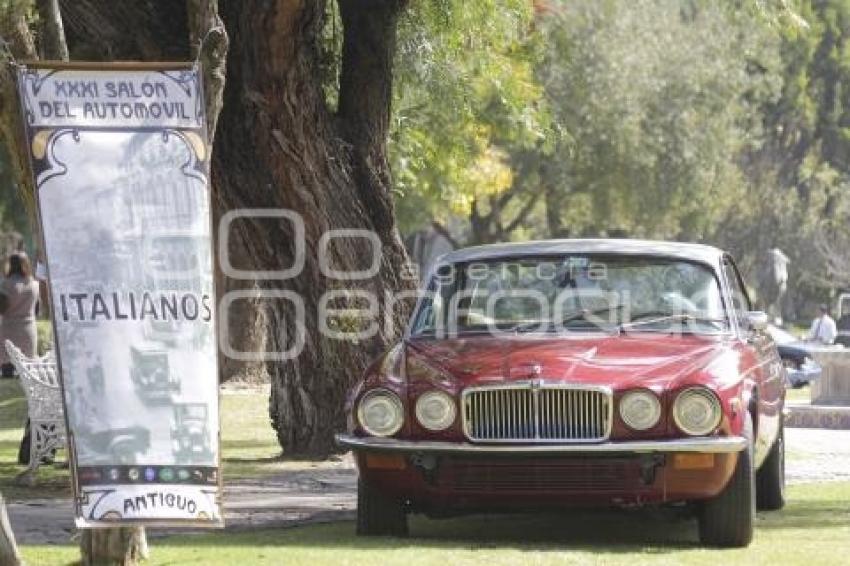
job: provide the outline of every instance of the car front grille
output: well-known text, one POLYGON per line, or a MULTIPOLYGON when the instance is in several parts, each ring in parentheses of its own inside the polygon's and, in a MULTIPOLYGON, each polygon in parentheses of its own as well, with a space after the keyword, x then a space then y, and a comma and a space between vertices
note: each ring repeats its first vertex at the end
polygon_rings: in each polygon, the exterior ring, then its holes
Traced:
POLYGON ((493 442, 595 442, 607 439, 610 433, 612 417, 612 396, 609 389, 546 383, 536 380, 531 382, 469 388, 463 392, 463 422, 465 435, 472 441, 493 442))

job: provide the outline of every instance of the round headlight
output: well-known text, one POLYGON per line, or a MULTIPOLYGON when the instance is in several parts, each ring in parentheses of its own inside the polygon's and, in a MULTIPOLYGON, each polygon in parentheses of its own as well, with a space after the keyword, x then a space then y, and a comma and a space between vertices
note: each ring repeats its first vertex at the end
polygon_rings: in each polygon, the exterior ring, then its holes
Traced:
POLYGON ((619 403, 619 410, 621 418, 626 425, 635 430, 646 430, 651 428, 657 424, 661 416, 661 405, 656 395, 649 391, 642 390, 640 391, 632 391, 623 395, 619 403))
POLYGON ((357 413, 360 424, 370 435, 382 437, 394 435, 401 428, 404 420, 404 413, 403 406, 398 396, 389 391, 380 389, 369 392, 360 400, 357 413))
POLYGON ((711 391, 703 387, 694 387, 682 391, 677 397, 673 406, 673 418, 678 428, 683 432, 693 436, 710 434, 719 426, 722 416, 722 412, 719 400, 711 391))
POLYGON ((415 406, 415 412, 418 422, 425 428, 434 431, 438 431, 443 430, 451 426, 455 419, 456 415, 456 407, 452 398, 447 394, 440 391, 429 391, 419 397, 415 406))

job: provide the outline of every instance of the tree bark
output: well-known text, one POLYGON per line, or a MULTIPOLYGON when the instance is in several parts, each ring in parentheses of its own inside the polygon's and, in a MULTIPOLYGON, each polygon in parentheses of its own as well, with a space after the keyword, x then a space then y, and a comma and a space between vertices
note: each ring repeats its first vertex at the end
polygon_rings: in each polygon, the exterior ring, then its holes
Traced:
POLYGON ((69 56, 58 0, 37 0, 37 9, 39 14, 41 35, 40 46, 41 54, 43 59, 67 61, 69 56))
POLYGON ((214 141, 218 115, 223 105, 223 94, 226 77, 226 57, 229 45, 229 39, 219 14, 217 0, 187 0, 188 24, 192 56, 201 62, 204 73, 203 83, 206 109, 208 137, 211 146, 214 141))
POLYGON ((16 67, 9 62, 37 59, 36 45, 27 21, 27 13, 32 6, 26 2, 11 2, 4 4, 0 11, 0 34, 5 40, 8 51, 2 52, 3 64, 0 64, 0 136, 7 147, 9 160, 19 191, 32 219, 35 219, 35 204, 29 167, 28 149, 24 137, 24 130, 18 100, 16 81, 16 67))
POLYGON ((81 566, 132 566, 149 557, 145 531, 143 527, 133 528, 83 529, 80 542, 81 560, 81 566))
MULTIPOLYGON (((396 335, 398 329, 379 328, 374 336, 356 343, 329 338, 320 332, 317 307, 325 291, 360 289, 383 299, 383 291, 410 288, 411 283, 403 277, 408 262, 395 225, 386 152, 396 22, 403 3, 392 0, 340 1, 344 33, 338 112, 334 112, 325 101, 321 82, 320 37, 326 8, 322 0, 259 2, 230 0, 222 3, 222 15, 233 42, 228 64, 224 109, 219 120, 219 141, 213 163, 213 180, 223 209, 256 208, 286 209, 298 213, 304 222, 306 262, 299 274, 287 280, 227 280, 227 290, 291 291, 304 300, 303 350, 295 359, 267 361, 266 368, 273 381, 269 413, 285 453, 322 455, 334 450, 333 433, 345 427, 344 398, 346 390, 368 364, 396 335), (332 279, 324 275, 316 261, 321 237, 328 229, 368 229, 379 237, 382 249, 376 277, 358 281, 332 279)), ((296 252, 293 224, 283 220, 241 221, 231 229, 229 254, 233 263, 244 269, 282 269, 292 265, 296 252)), ((294 305, 287 301, 256 298, 231 309, 231 326, 264 339, 261 349, 285 351, 298 329, 294 305)), ((334 238, 328 254, 335 270, 363 270, 372 263, 371 246, 361 238, 334 238)), ((400 323, 406 313, 399 312, 390 318, 400 323)), ((386 314, 387 304, 380 303, 380 314, 386 314)))

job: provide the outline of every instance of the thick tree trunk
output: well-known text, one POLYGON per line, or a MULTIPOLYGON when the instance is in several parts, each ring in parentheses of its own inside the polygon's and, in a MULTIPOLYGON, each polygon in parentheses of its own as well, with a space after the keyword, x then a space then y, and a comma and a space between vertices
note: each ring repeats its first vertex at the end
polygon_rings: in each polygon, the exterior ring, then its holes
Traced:
MULTIPOLYGON (((332 434, 344 427, 343 403, 346 389, 399 330, 379 328, 375 336, 356 343, 333 339, 320 332, 317 306, 326 290, 361 289, 383 300, 383 291, 410 287, 404 275, 408 260, 395 227, 386 150, 396 20, 403 5, 395 0, 350 0, 339 2, 345 29, 338 112, 329 109, 322 92, 319 41, 326 8, 322 0, 260 2, 231 0, 222 2, 222 16, 233 41, 213 172, 219 200, 226 209, 253 208, 288 209, 303 218, 306 263, 297 276, 284 280, 227 280, 228 290, 291 291, 304 301, 303 350, 294 359, 268 361, 267 369, 272 378, 270 415, 286 454, 325 454, 334 449, 332 434), (317 260, 321 236, 330 229, 368 229, 379 237, 382 249, 376 277, 358 281, 330 279, 323 274, 317 260)), ((294 225, 283 219, 252 220, 236 223, 231 231, 229 254, 233 265, 243 269, 283 269, 293 265, 296 249, 294 225)), ((282 299, 257 299, 235 303, 229 314, 238 316, 243 331, 267 338, 261 349, 283 351, 290 346, 299 326, 293 303, 282 299)), ((362 238, 335 238, 330 248, 330 266, 340 271, 363 270, 372 264, 372 246, 362 238)))

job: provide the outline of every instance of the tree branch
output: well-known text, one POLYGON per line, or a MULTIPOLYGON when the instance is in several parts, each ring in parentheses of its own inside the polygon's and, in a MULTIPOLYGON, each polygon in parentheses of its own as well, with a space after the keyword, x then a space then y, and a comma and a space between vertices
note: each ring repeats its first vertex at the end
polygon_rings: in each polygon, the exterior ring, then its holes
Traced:
POLYGON ((229 38, 219 14, 217 0, 187 0, 187 7, 190 43, 192 47, 191 55, 201 61, 204 77, 204 89, 209 142, 212 146, 217 124, 217 119, 223 105, 223 95, 226 76, 226 61, 229 44, 229 38))
POLYGON ((390 114, 392 94, 392 69, 396 43, 398 17, 405 4, 406 0, 338 0, 343 27, 343 46, 340 73, 339 101, 337 115, 340 121, 342 137, 351 144, 383 148, 386 143, 390 114))
POLYGON ((69 60, 69 54, 60 10, 58 0, 37 0, 37 9, 39 14, 41 34, 40 48, 44 59, 67 61, 69 60))
POLYGON ((10 55, 17 60, 38 60, 34 39, 29 29, 26 16, 32 5, 27 2, 5 2, 0 15, 0 34, 10 53, 1 53, 2 60, 0 64, 0 137, 6 146, 14 178, 29 212, 31 219, 35 219, 35 203, 32 183, 29 167, 28 149, 24 137, 16 83, 16 69, 7 59, 10 55))
POLYGON ((434 231, 440 235, 444 238, 456 249, 460 248, 461 246, 457 240, 455 239, 444 225, 436 220, 432 220, 431 224, 434 231))
POLYGON ((533 193, 529 199, 517 214, 513 221, 510 222, 504 229, 507 234, 518 228, 521 223, 523 223, 543 192, 541 189, 533 193))
POLYGON ((392 95, 392 72, 396 43, 398 16, 406 4, 406 0, 338 0, 343 27, 343 41, 337 121, 341 138, 350 145, 354 178, 361 200, 370 212, 375 229, 385 242, 396 239, 391 190, 391 181, 386 148, 389 126, 392 95))

